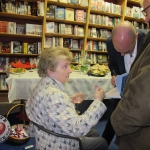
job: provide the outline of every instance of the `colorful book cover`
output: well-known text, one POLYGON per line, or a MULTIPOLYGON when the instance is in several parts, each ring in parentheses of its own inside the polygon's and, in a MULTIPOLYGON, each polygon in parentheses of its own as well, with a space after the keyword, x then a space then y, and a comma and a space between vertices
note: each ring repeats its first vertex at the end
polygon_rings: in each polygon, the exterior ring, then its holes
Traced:
POLYGON ((6 58, 0 57, 0 72, 2 72, 6 71, 6 58))
POLYGON ((41 42, 37 42, 38 48, 38 54, 41 54, 42 50, 42 43, 41 42))
POLYGON ((48 48, 52 46, 52 38, 50 37, 45 37, 45 39, 44 43, 45 41, 44 48, 48 48))
POLYGON ((38 43, 36 42, 34 43, 33 44, 33 49, 34 47, 33 54, 38 54, 38 43))
POLYGON ((81 6, 88 6, 88 0, 80 0, 79 3, 81 6))
POLYGON ((26 54, 28 53, 28 43, 23 42, 25 43, 21 44, 23 45, 23 53, 26 54))
POLYGON ((55 23, 53 22, 46 22, 46 33, 54 33, 54 29, 55 23))
POLYGON ((131 18, 132 14, 131 9, 130 7, 126 7, 126 16, 130 16, 131 18))
POLYGON ((36 16, 37 16, 38 8, 37 7, 37 3, 32 2, 28 2, 29 7, 30 5, 31 15, 36 16))
POLYGON ((97 0, 91 0, 91 10, 97 10, 97 0))
POLYGON ((93 41, 93 49, 94 51, 98 51, 98 42, 97 41, 93 41))
POLYGON ((107 63, 108 62, 108 58, 107 55, 103 55, 102 61, 104 62, 102 63, 107 63))
POLYGON ((16 34, 16 22, 8 22, 8 33, 15 34, 16 34))
POLYGON ((97 0, 97 10, 101 11, 105 11, 104 10, 105 3, 104 0, 97 0))
POLYGON ((68 3, 68 1, 66 0, 57 0, 60 2, 64 3, 68 3))
POLYGON ((54 28, 54 33, 58 33, 59 31, 58 27, 58 23, 56 22, 55 21, 54 28))
POLYGON ((44 16, 44 2, 42 1, 37 1, 37 16, 44 16))
POLYGON ((65 8, 58 7, 56 8, 55 17, 57 19, 65 19, 65 8))
POLYGON ((61 38, 63 37, 59 38, 58 42, 60 47, 63 47, 63 38, 61 38))
POLYGON ((11 45, 10 42, 2 42, 1 53, 10 53, 11 49, 11 45))
POLYGON ((34 34, 38 36, 42 36, 42 25, 35 24, 35 33, 34 34))
POLYGON ((28 54, 34 54, 34 47, 33 42, 32 44, 28 44, 28 54))
POLYGON ((79 49, 82 50, 83 50, 84 43, 82 42, 84 42, 82 38, 80 41, 79 39, 79 49))
POLYGON ((75 12, 75 21, 82 22, 84 22, 84 10, 78 10, 78 8, 75 12))
POLYGON ((79 45, 78 40, 74 39, 72 41, 72 49, 77 50, 79 49, 79 45))
POLYGON ((21 41, 11 41, 11 53, 23 53, 23 46, 21 41))
POLYGON ((140 18, 140 11, 139 7, 133 6, 132 10, 133 14, 133 17, 136 18, 140 18))
POLYGON ((4 42, 0 42, 0 53, 2 53, 2 46, 3 44, 2 43, 4 42))
POLYGON ((78 36, 84 36, 84 27, 78 27, 78 36))
POLYGON ((97 57, 97 61, 98 63, 102 63, 103 61, 103 55, 98 55, 97 57))
POLYGON ((67 20, 74 21, 74 9, 70 8, 66 8, 66 12, 65 19, 67 20))
POLYGON ((63 47, 68 48, 69 48, 70 44, 70 39, 68 39, 64 38, 63 41, 63 47))
POLYGON ((72 4, 74 4, 78 5, 79 4, 79 0, 70 0, 71 5, 72 4))
POLYGON ((73 26, 71 25, 65 24, 65 34, 72 34, 73 32, 73 26))
POLYGON ((59 38, 57 37, 55 37, 55 46, 59 46, 59 38))
POLYGON ((3 33, 7 33, 8 31, 8 22, 6 21, 0 21, 0 32, 3 33))
POLYGON ((61 23, 59 25, 59 33, 61 34, 65 34, 65 24, 61 23))
POLYGON ((55 10, 57 6, 55 5, 48 4, 47 7, 46 13, 46 17, 51 18, 55 18, 55 10))
POLYGON ((25 34, 26 29, 24 24, 16 24, 16 34, 25 34))
POLYGON ((34 35, 35 29, 35 25, 33 24, 28 24, 27 22, 26 27, 26 34, 29 35, 34 35))

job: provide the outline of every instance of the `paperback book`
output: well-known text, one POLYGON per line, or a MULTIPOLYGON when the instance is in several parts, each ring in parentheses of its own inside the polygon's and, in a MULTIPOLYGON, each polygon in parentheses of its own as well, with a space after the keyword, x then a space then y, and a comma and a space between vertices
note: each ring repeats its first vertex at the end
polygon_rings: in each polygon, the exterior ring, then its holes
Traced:
POLYGON ((58 7, 56 8, 55 17, 57 19, 65 19, 65 8, 58 7))

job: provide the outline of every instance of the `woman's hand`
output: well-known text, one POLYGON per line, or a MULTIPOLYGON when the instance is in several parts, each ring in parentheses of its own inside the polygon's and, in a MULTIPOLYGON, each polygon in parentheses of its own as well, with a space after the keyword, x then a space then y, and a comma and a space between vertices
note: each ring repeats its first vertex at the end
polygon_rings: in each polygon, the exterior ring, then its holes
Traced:
POLYGON ((74 95, 70 97, 72 99, 72 103, 76 104, 76 103, 80 104, 78 103, 82 103, 85 97, 83 93, 75 93, 74 95))
POLYGON ((104 97, 105 97, 105 93, 103 89, 98 87, 99 86, 95 86, 95 90, 94 97, 96 100, 103 101, 104 97))

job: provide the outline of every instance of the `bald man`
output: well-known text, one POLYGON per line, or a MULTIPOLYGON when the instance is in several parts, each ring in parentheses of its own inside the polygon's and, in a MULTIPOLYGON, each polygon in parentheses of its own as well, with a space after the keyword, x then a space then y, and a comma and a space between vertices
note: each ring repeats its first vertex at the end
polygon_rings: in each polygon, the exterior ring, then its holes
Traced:
MULTIPOLYGON (((120 150, 150 150, 150 114, 150 80, 150 30, 148 33, 141 42, 139 47, 138 48, 138 53, 136 58, 131 67, 130 72, 127 79, 122 98, 121 99, 116 108, 111 116, 111 123, 114 129, 117 136, 116 144, 118 145, 120 150)), ((143 0, 143 11, 142 11, 145 17, 145 22, 149 24, 150 20, 150 0, 143 0)))
POLYGON ((133 62, 138 52, 137 49, 139 47, 140 43, 145 36, 148 32, 149 31, 140 29, 136 30, 131 22, 127 21, 124 21, 116 25, 112 31, 112 36, 108 38, 106 42, 109 58, 108 64, 111 72, 112 77, 111 81, 112 85, 116 86, 114 72, 118 75, 128 72, 129 72, 131 65, 133 62))
MULTIPOLYGON (((149 32, 146 30, 140 30, 142 29, 136 30, 135 28, 131 22, 127 21, 122 21, 124 22, 121 22, 114 27, 112 31, 112 36, 108 38, 106 42, 107 46, 108 54, 109 58, 108 65, 112 75, 111 82, 113 86, 116 86, 116 82, 115 81, 116 75, 119 75, 130 71, 131 66, 138 52, 138 48, 142 40, 146 35, 149 32), (115 75, 114 73, 115 71, 115 75)), ((109 146, 115 134, 111 124, 110 119, 108 119, 106 126, 102 135, 103 138, 105 138, 109 146)), ((113 111, 116 107, 120 99, 115 99, 112 101, 113 109, 112 107, 113 111)))

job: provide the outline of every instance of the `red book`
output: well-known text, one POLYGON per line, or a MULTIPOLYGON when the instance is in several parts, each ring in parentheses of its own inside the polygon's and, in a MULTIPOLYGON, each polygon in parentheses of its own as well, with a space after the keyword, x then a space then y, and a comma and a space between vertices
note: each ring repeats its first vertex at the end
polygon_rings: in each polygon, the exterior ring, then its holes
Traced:
POLYGON ((0 21, 0 32, 3 33, 7 33, 8 29, 8 22, 6 21, 0 21))

